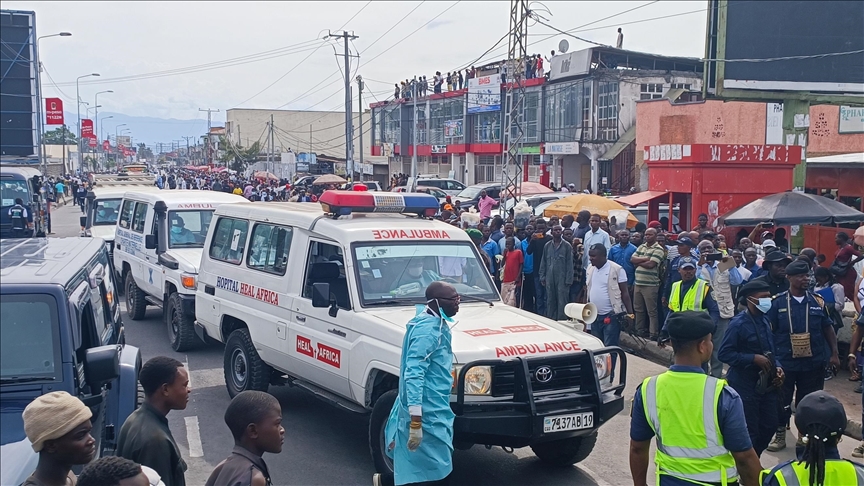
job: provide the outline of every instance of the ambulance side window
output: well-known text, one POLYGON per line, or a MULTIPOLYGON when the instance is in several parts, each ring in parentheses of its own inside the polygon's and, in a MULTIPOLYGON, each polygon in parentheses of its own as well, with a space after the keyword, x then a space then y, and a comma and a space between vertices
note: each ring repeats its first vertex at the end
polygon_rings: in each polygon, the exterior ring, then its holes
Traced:
POLYGON ((132 230, 138 233, 143 233, 144 231, 146 216, 147 215, 148 203, 138 202, 135 208, 132 223, 132 230))
POLYGON ((224 217, 220 217, 217 223, 209 251, 209 255, 211 259, 217 260, 237 265, 242 261, 248 232, 249 222, 245 220, 224 217))
POLYGON ((310 243, 302 296, 311 300, 313 283, 330 283, 330 293, 336 298, 338 306, 344 309, 350 309, 351 307, 342 250, 339 246, 316 241, 310 243))
POLYGON ((253 229, 249 251, 247 258, 247 264, 249 268, 282 276, 286 273, 287 264, 293 233, 293 229, 289 227, 284 227, 265 224, 256 224, 253 229))
POLYGON ((122 207, 119 221, 119 225, 123 228, 128 229, 132 226, 131 225, 134 209, 135 202, 130 200, 125 200, 122 207))

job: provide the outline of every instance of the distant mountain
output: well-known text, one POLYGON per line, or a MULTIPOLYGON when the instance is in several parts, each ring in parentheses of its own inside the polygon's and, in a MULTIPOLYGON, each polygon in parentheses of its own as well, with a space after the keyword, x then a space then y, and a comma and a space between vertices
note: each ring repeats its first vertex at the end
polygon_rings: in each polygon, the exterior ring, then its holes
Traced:
MULTIPOLYGON (((143 143, 155 148, 160 141, 166 151, 172 142, 180 140, 180 146, 186 146, 186 141, 183 137, 195 137, 189 140, 189 144, 193 145, 206 133, 207 125, 206 119, 195 119, 185 120, 132 116, 119 113, 99 111, 99 137, 102 141, 106 135, 113 139, 117 125, 126 125, 119 128, 123 134, 132 136, 134 144, 143 143)), ((72 131, 77 123, 77 113, 65 112, 66 125, 72 131)), ((212 126, 224 126, 224 120, 213 120, 212 126)), ((46 130, 53 130, 54 126, 46 126, 46 130)))

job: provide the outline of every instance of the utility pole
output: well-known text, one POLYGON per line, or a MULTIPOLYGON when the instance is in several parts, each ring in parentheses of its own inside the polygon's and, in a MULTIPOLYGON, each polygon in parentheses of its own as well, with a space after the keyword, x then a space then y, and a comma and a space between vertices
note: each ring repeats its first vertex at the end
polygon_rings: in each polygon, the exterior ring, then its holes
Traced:
POLYGON ((364 181, 364 163, 363 140, 363 120, 362 116, 363 112, 362 95, 364 87, 362 76, 358 75, 356 78, 358 85, 358 102, 359 124, 359 149, 360 171, 360 181, 364 181))
POLYGON ((353 126, 351 89, 350 68, 350 54, 348 42, 359 37, 344 31, 340 34, 328 34, 328 37, 338 38, 342 38, 344 42, 344 54, 345 98, 346 138, 346 166, 349 183, 353 181, 354 170, 353 159, 353 126))
POLYGON ((412 148, 411 171, 411 181, 409 185, 408 190, 412 192, 416 189, 417 183, 417 134, 418 130, 417 107, 417 95, 416 91, 417 83, 415 82, 411 84, 412 108, 412 148))
POLYGON ((189 136, 183 136, 186 142, 186 158, 187 164, 185 165, 190 165, 191 160, 190 153, 190 146, 189 141, 195 137, 189 136))
POLYGON ((268 124, 268 135, 267 158, 267 172, 273 173, 272 161, 272 157, 274 145, 274 140, 273 138, 274 134, 273 115, 271 112, 270 121, 268 124))
MULTIPOLYGON (((506 68, 506 102, 504 106, 508 110, 505 114, 503 139, 503 158, 504 164, 502 173, 503 193, 502 200, 509 198, 515 199, 520 193, 523 169, 524 121, 525 91, 524 81, 525 71, 524 65, 527 57, 527 35, 529 12, 526 0, 511 0, 509 45, 508 56, 505 62, 506 68)), ((502 215, 506 212, 504 204, 499 206, 502 215)))
POLYGON ((212 164, 211 146, 211 142, 210 135, 212 119, 211 118, 212 112, 220 113, 220 110, 206 109, 200 109, 199 107, 199 112, 207 112, 208 119, 207 122, 206 147, 205 160, 207 165, 212 164))

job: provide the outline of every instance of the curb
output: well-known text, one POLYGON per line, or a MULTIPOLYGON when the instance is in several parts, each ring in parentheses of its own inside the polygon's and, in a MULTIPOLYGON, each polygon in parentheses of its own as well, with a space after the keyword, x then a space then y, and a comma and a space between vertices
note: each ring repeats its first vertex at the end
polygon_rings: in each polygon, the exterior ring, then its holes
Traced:
MULTIPOLYGON (((629 334, 622 332, 620 336, 620 344, 629 350, 635 351, 636 355, 642 357, 662 366, 669 366, 673 359, 673 353, 670 345, 665 348, 659 347, 655 342, 639 338, 635 338, 629 334)), ((862 433, 862 424, 857 420, 847 419, 847 426, 843 434, 859 441, 864 440, 864 433, 862 433)))

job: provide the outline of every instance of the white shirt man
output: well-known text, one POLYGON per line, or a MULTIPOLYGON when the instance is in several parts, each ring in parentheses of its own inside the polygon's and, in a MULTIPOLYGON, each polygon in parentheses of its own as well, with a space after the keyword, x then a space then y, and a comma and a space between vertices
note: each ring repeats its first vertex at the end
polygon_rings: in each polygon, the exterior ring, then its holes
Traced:
MULTIPOLYGON (((614 308, 623 304, 623 301, 614 306, 610 297, 609 280, 610 272, 614 269, 618 274, 616 280, 618 282, 627 282, 627 277, 626 272, 621 266, 607 260, 605 264, 599 268, 593 267, 592 277, 588 289, 588 301, 596 306, 598 316, 604 316, 616 313, 614 308)), ((594 325, 603 325, 595 321, 594 325)))

